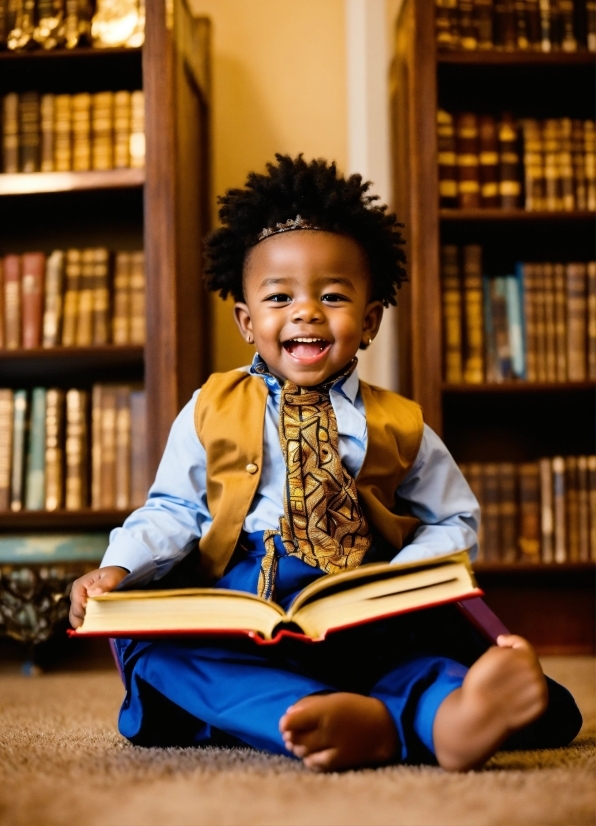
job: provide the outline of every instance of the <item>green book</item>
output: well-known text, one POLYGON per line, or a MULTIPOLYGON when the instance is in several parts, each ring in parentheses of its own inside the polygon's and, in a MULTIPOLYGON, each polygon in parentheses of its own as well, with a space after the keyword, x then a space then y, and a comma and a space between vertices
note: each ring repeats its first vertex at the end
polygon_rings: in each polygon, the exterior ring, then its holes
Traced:
POLYGON ((27 458, 27 472, 25 488, 26 492, 25 503, 26 508, 30 510, 42 510, 45 505, 45 470, 46 388, 37 387, 33 389, 32 394, 30 422, 30 429, 27 458))
POLYGON ((26 433, 27 401, 27 390, 16 390, 14 394, 13 417, 12 469, 11 476, 11 510, 20 511, 23 506, 24 482, 24 468, 26 433))

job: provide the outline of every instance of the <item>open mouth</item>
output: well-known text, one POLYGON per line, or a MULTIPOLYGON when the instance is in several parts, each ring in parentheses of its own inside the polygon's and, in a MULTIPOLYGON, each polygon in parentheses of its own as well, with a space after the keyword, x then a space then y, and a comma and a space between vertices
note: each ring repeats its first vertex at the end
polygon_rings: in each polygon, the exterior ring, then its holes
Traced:
POLYGON ((327 350, 330 344, 327 340, 313 337, 296 337, 283 343, 284 349, 295 358, 300 359, 309 359, 318 357, 327 350))

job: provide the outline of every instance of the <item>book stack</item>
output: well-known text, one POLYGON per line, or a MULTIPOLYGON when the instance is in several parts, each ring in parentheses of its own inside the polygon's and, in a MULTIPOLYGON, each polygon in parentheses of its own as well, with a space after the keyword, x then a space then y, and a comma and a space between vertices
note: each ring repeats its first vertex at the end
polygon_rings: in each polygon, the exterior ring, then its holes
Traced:
POLYGON ((553 51, 575 52, 582 49, 596 52, 596 5, 590 0, 504 0, 436 0, 436 39, 438 50, 474 50, 537 51, 547 53, 553 51))
POLYGON ((478 561, 493 563, 535 562, 554 563, 596 561, 596 456, 559 456, 526 463, 472 463, 459 465, 480 504, 482 516, 478 561))
POLYGON ((30 0, 12 0, 0 2, 0 49, 18 50, 72 48, 92 45, 99 48, 125 46, 138 48, 144 42, 145 0, 129 0, 125 3, 115 3, 110 0, 30 0))
POLYGON ((596 142, 594 121, 564 118, 541 121, 526 118, 519 123, 509 114, 504 114, 498 119, 490 115, 478 115, 469 112, 452 114, 443 110, 437 111, 438 167, 440 206, 444 208, 494 208, 556 211, 596 210, 596 142))
POLYGON ((5 256, 0 262, 0 349, 20 349, 105 345, 110 343, 122 345, 142 345, 145 341, 145 281, 143 252, 118 252, 113 255, 105 248, 55 250, 47 256, 41 252, 5 256))
POLYGON ((482 248, 478 245, 457 246, 446 245, 441 248, 443 327, 445 381, 449 384, 495 382, 522 380, 532 382, 566 382, 596 380, 596 263, 517 263, 510 274, 483 275, 482 248))
POLYGON ((67 171, 84 171, 92 169, 140 168, 144 166, 145 147, 144 132, 144 92, 129 91, 68 94, 10 93, 2 98, 2 169, 3 173, 67 171))
POLYGON ((89 392, 85 390, 35 387, 32 391, 0 389, 0 510, 80 510, 85 508, 126 510, 143 504, 147 491, 146 444, 146 413, 145 392, 126 385, 95 385, 91 391, 92 408, 90 421, 89 392))

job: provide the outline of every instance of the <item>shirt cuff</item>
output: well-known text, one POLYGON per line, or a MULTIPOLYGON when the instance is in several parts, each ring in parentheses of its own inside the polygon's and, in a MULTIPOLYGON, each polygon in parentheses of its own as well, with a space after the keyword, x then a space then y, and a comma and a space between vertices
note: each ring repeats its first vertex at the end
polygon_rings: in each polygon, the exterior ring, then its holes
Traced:
POLYGON ((156 568, 156 563, 148 548, 136 539, 124 528, 115 528, 110 535, 110 543, 103 557, 100 567, 117 566, 127 569, 130 573, 120 584, 119 588, 125 589, 133 585, 140 585, 148 583, 153 579, 156 568))
POLYGON ((438 557, 466 549, 471 561, 475 560, 478 550, 476 534, 472 529, 466 530, 460 527, 434 526, 425 525, 418 529, 411 543, 404 547, 391 561, 398 563, 414 561, 438 557))

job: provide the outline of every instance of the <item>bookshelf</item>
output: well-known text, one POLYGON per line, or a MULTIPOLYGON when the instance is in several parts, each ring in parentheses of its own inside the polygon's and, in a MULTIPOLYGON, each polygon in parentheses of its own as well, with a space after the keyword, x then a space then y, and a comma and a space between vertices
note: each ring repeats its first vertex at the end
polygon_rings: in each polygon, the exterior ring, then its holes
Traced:
MULTIPOLYGON (((442 244, 479 244, 505 260, 588 261, 594 258, 594 212, 528 212, 522 209, 439 209, 436 108, 496 115, 508 110, 517 118, 593 118, 595 54, 585 52, 458 51, 438 52, 435 43, 435 0, 404 0, 396 26, 391 84, 396 212, 405 225, 410 282, 403 287, 399 298, 400 385, 403 392, 421 403, 427 423, 442 436, 457 462, 531 462, 543 456, 595 454, 596 385, 592 380, 560 383, 509 381, 499 384, 448 384, 443 380, 442 307, 439 252, 442 244)), ((476 566, 479 584, 485 589, 488 601, 511 629, 528 637, 544 653, 592 653, 594 648, 594 562, 544 564, 484 562, 476 566)))

